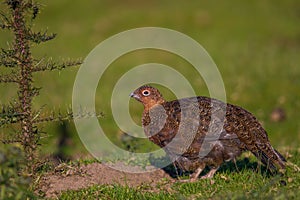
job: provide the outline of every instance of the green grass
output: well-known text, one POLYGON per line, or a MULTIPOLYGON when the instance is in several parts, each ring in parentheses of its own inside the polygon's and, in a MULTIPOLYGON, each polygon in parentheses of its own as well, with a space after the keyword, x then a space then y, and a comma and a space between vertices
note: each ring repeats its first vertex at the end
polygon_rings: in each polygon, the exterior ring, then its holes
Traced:
MULTIPOLYGON (((240 158, 240 166, 238 163, 238 172, 233 163, 225 164, 216 174, 213 179, 198 180, 197 182, 191 183, 182 183, 178 182, 171 184, 167 190, 159 185, 155 188, 160 190, 156 191, 146 185, 141 186, 134 188, 126 186, 114 185, 96 185, 76 191, 69 191, 63 192, 59 199, 137 199, 135 200, 143 199, 279 199, 297 199, 300 194, 300 175, 298 171, 296 171, 289 167, 285 176, 265 174, 265 168, 256 166, 256 162, 252 159, 248 164, 240 158)), ((296 151, 291 153, 290 161, 299 165, 300 155, 298 151, 296 151)))
POLYGON ((116 185, 106 185, 101 186, 97 185, 86 189, 84 189, 80 191, 71 191, 67 193, 61 194, 63 195, 59 198, 61 199, 70 200, 75 198, 76 199, 121 199, 134 199, 138 200, 143 199, 170 199, 171 196, 176 196, 168 194, 165 192, 156 193, 148 192, 143 193, 138 190, 140 189, 136 189, 128 187, 123 187, 116 185))

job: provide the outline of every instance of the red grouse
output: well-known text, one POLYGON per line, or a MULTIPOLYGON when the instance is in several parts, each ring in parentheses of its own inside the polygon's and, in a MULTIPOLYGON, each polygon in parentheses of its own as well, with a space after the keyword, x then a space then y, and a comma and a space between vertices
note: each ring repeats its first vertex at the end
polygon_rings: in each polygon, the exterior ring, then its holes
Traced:
POLYGON ((214 174, 223 162, 233 160, 244 151, 250 151, 272 172, 278 170, 285 169, 285 158, 271 146, 266 132, 262 126, 258 121, 251 113, 240 107, 222 102, 218 100, 206 97, 199 96, 170 101, 166 101, 158 90, 152 86, 145 85, 135 90, 130 96, 141 102, 144 106, 142 121, 143 128, 146 135, 152 142, 164 149, 167 154, 173 162, 175 166, 185 171, 192 171, 191 177, 190 181, 195 181, 206 166, 210 168, 209 172, 200 178, 212 178, 214 174))

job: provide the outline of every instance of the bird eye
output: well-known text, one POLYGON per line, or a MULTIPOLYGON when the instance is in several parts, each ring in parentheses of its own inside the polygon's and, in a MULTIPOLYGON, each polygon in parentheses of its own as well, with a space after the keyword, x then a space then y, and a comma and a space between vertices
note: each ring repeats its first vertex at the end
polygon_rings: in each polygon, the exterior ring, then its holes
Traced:
POLYGON ((145 96, 149 96, 150 95, 150 91, 149 90, 146 90, 142 91, 142 94, 145 96))

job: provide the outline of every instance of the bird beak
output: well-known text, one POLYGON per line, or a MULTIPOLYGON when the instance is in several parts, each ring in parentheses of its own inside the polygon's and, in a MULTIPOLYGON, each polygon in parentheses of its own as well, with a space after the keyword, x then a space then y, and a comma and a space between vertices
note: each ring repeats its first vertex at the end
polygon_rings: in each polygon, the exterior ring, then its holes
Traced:
POLYGON ((140 99, 138 95, 134 94, 134 93, 133 91, 130 95, 130 97, 134 98, 139 101, 140 99))

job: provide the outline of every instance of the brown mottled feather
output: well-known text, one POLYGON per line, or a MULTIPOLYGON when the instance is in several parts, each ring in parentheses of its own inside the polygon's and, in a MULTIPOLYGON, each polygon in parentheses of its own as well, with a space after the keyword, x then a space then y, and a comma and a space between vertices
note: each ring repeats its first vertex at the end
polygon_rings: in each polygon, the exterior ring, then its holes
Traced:
POLYGON ((244 151, 249 150, 267 166, 272 171, 285 168, 285 160, 283 156, 271 146, 266 132, 258 121, 251 113, 240 107, 233 105, 224 103, 218 100, 206 97, 198 97, 181 99, 167 102, 156 88, 147 85, 139 88, 130 95, 141 102, 144 106, 142 121, 145 133, 152 142, 163 148, 173 161, 175 165, 184 170, 191 171, 195 171, 191 180, 196 180, 202 170, 207 166, 213 169, 203 178, 211 178, 220 165, 225 161, 229 161, 234 159, 244 151), (204 149, 207 147, 213 147, 207 155, 200 156, 200 148, 204 149), (214 139, 214 133, 220 132, 219 139, 214 139), (207 135, 205 144, 202 142, 207 135), (209 125, 211 124, 211 130, 209 133, 209 125), (195 130, 195 135, 191 134, 195 130), (182 148, 187 145, 186 149, 182 148), (221 114, 225 112, 225 116, 221 114), (180 119, 184 116, 184 120, 180 119), (212 113, 214 117, 212 120, 212 113))

